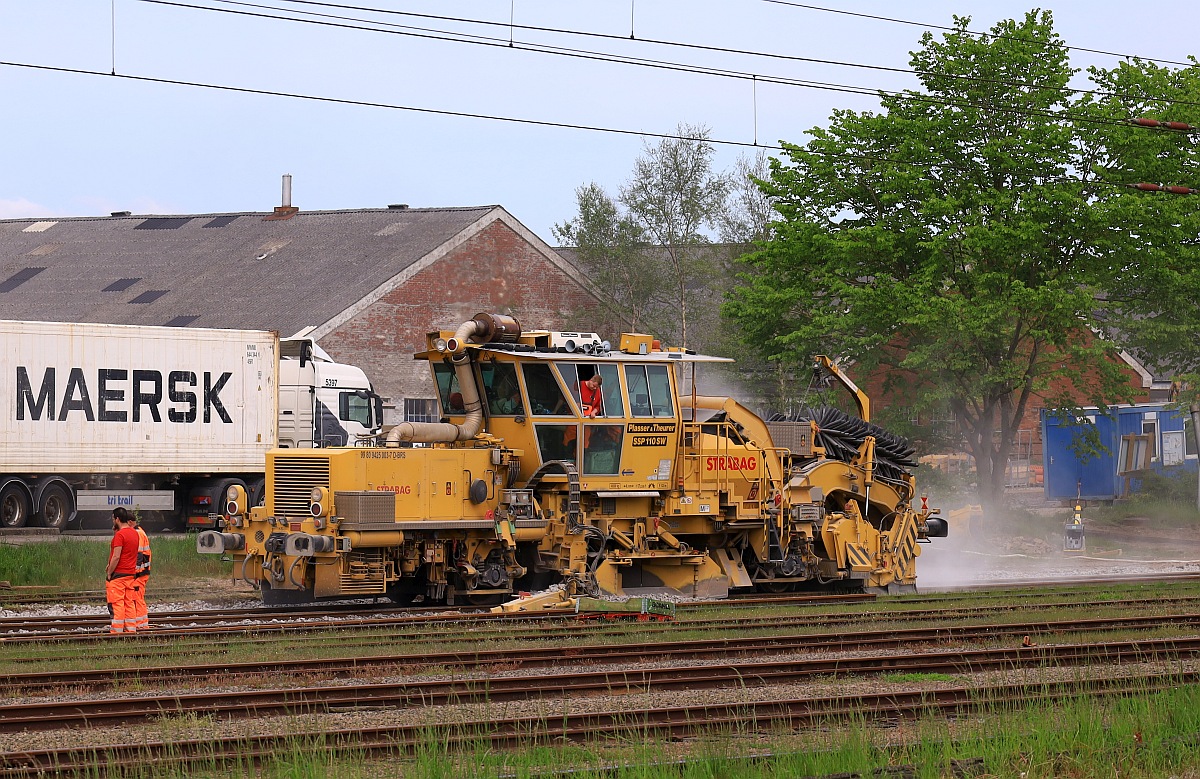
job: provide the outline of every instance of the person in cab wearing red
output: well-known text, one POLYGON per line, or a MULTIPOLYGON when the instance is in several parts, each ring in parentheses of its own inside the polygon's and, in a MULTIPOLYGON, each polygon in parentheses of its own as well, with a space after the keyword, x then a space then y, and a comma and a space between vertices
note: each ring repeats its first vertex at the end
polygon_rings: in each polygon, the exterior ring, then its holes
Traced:
POLYGON ((579 385, 583 417, 595 417, 603 415, 602 378, 597 372, 579 385))
POLYGON ((110 634, 135 633, 137 629, 137 614, 135 580, 137 572, 137 561, 140 539, 134 527, 134 518, 126 508, 118 507, 112 514, 114 534, 110 547, 111 551, 106 573, 106 596, 111 616, 110 634))

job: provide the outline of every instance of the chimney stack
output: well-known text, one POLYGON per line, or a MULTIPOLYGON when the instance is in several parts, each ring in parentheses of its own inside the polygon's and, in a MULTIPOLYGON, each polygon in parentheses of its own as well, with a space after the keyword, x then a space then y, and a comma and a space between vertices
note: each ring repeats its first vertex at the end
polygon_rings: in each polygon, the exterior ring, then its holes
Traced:
POLYGON ((291 174, 284 174, 282 178, 282 201, 281 205, 274 208, 273 213, 264 217, 264 221, 280 221, 289 219, 297 213, 299 209, 292 205, 292 178, 291 174))

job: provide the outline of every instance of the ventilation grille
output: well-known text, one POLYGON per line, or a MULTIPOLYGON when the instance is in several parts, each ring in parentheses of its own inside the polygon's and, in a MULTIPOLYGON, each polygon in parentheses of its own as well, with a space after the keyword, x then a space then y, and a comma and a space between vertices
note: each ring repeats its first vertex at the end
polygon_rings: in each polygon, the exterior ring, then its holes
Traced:
POLYGON ((329 487, 329 459, 322 457, 297 457, 281 456, 274 458, 272 465, 273 491, 274 500, 273 511, 276 516, 300 515, 310 516, 311 495, 314 487, 329 487))
POLYGON ((343 529, 349 524, 369 524, 392 523, 396 522, 395 505, 395 493, 382 491, 339 491, 334 493, 334 505, 336 512, 342 519, 343 529))
POLYGON ((340 595, 346 596, 383 594, 386 590, 391 566, 390 562, 385 561, 382 549, 369 549, 357 551, 343 557, 343 567, 340 578, 340 595))

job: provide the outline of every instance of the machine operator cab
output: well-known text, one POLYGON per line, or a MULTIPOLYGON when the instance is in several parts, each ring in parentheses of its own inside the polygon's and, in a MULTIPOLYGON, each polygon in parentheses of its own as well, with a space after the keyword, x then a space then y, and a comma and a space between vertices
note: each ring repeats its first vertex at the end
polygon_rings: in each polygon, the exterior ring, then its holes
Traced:
MULTIPOLYGON (((526 479, 544 463, 564 460, 575 464, 583 488, 656 490, 667 488, 681 430, 676 363, 729 361, 678 350, 663 350, 647 335, 623 334, 620 350, 613 350, 593 334, 540 332, 524 333, 517 343, 490 343, 470 347, 487 433, 524 452, 520 474, 526 479)), ((433 349, 416 357, 430 360, 444 419, 457 424, 466 415, 455 367, 433 349)), ((445 334, 430 333, 431 343, 445 334)))

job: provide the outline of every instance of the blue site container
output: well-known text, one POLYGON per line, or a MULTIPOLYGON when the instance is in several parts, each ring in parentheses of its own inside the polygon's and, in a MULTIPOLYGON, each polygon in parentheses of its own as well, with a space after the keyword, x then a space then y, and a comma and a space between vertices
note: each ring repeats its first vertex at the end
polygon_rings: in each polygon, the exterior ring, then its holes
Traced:
POLYGON ((1140 479, 1126 471, 1126 465, 1148 465, 1148 469, 1166 476, 1197 471, 1197 461, 1192 443, 1185 440, 1191 433, 1185 430, 1185 418, 1162 402, 1111 407, 1106 415, 1093 408, 1083 409, 1083 418, 1077 420, 1065 419, 1046 409, 1041 410, 1041 433, 1043 445, 1044 495, 1047 500, 1066 500, 1075 499, 1107 501, 1123 497, 1140 489, 1140 479), (1081 436, 1081 424, 1094 425, 1104 450, 1084 460, 1072 450, 1072 445, 1081 436), (1148 445, 1149 451, 1143 456, 1141 449, 1148 445), (1127 436, 1139 437, 1131 441, 1127 436))

